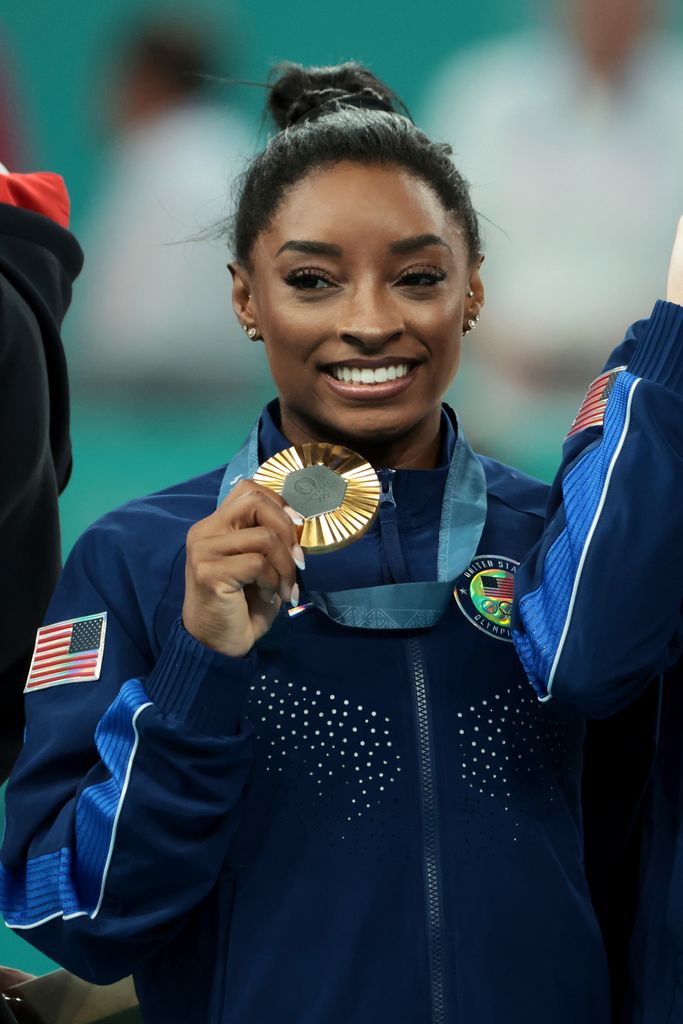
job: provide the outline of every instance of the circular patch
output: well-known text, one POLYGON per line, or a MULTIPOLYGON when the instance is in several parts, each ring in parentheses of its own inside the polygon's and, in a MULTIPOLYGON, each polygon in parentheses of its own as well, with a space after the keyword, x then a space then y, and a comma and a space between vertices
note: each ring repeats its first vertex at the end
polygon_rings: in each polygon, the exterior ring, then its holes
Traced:
POLYGON ((511 642, 512 638, 510 629, 514 586, 514 578, 519 562, 503 556, 489 555, 480 555, 475 558, 455 583, 454 594, 457 604, 468 619, 478 628, 495 638, 511 642))

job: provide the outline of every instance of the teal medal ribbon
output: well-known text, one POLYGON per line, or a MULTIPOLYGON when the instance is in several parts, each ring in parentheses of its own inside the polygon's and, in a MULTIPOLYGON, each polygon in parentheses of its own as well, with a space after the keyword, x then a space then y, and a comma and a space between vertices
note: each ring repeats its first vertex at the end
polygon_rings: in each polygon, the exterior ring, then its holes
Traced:
MULTIPOLYGON (((339 624, 358 628, 396 630, 431 627, 437 623, 451 600, 455 581, 467 567, 476 553, 485 523, 487 507, 486 480, 481 462, 472 450, 462 430, 458 426, 458 434, 450 464, 443 495, 437 561, 437 580, 386 585, 333 592, 311 592, 306 595, 314 605, 339 624)), ((253 477, 259 467, 258 422, 227 467, 220 488, 217 504, 221 503, 239 481, 253 477)))

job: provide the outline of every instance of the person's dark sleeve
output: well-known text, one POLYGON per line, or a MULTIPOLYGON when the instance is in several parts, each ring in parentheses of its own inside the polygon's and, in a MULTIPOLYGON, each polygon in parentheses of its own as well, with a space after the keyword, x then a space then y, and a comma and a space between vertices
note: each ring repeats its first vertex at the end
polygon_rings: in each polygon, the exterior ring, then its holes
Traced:
POLYGON ((61 561, 57 496, 66 485, 70 473, 69 402, 66 366, 60 335, 61 323, 70 302, 72 284, 83 263, 79 245, 67 229, 69 202, 62 180, 54 174, 28 175, 0 175, 0 435, 3 439, 0 460, 0 561, 2 581, 0 616, 0 782, 7 776, 20 746, 23 727, 22 689, 26 678, 34 636, 58 577, 61 561))
POLYGON ((681 585, 683 572, 683 307, 658 301, 649 320, 635 324, 606 367, 626 366, 612 378, 602 424, 581 429, 565 442, 562 465, 552 488, 544 535, 517 571, 512 635, 525 670, 541 701, 554 700, 595 719, 613 714, 638 696, 652 679, 674 663, 682 648, 681 585))
POLYGON ((177 621, 157 658, 149 653, 137 591, 104 530, 96 526, 81 539, 68 561, 48 613, 47 622, 56 623, 107 613, 100 678, 41 686, 26 693, 27 735, 7 788, 5 840, 0 857, 0 907, 8 926, 73 973, 96 983, 108 983, 134 972, 148 955, 156 953, 215 886, 238 823, 242 794, 253 761, 251 725, 241 720, 242 706, 254 672, 253 658, 230 659, 201 645, 177 621))

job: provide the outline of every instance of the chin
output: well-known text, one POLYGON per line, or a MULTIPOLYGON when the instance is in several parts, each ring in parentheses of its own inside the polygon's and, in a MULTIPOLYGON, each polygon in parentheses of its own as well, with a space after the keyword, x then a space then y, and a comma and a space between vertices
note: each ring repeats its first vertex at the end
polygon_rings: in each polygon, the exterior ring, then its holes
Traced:
POLYGON ((358 450, 364 446, 376 447, 380 445, 392 444, 407 434, 420 423, 421 417, 411 417, 388 409, 380 413, 368 411, 354 416, 340 417, 329 423, 328 429, 334 432, 344 446, 358 450))

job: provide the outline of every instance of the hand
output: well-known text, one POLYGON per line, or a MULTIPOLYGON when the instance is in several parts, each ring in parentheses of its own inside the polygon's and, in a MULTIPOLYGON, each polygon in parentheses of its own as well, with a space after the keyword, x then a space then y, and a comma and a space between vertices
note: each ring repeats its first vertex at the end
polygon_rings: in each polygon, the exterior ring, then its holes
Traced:
POLYGON ((203 644, 228 656, 239 657, 245 655, 273 623, 283 601, 298 601, 295 564, 304 569, 304 555, 298 543, 297 525, 303 525, 303 519, 274 492, 247 479, 239 483, 215 512, 192 527, 187 536, 186 586, 182 617, 185 629, 203 644))
POLYGON ((14 986, 27 981, 33 980, 35 976, 16 969, 0 966, 0 992, 5 992, 14 986))
POLYGON ((675 304, 683 305, 683 217, 681 217, 678 222, 677 230, 669 267, 667 285, 667 300, 675 304))

